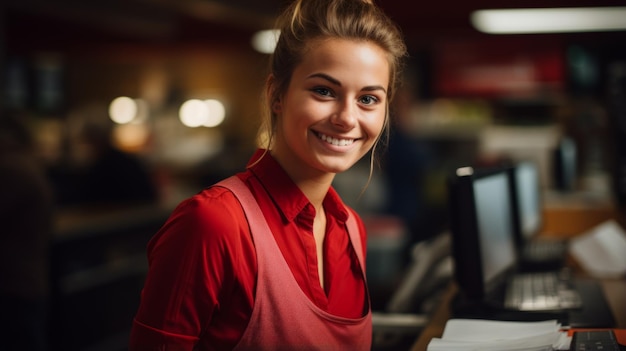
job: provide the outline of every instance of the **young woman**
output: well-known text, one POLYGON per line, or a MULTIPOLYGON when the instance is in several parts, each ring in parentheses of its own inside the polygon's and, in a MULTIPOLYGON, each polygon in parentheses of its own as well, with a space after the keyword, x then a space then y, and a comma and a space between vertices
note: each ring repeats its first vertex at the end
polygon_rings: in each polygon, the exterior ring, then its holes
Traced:
POLYGON ((371 346, 371 313, 365 277, 366 231, 358 215, 344 204, 331 185, 335 174, 346 170, 375 147, 388 126, 388 106, 396 85, 401 58, 407 53, 399 30, 372 2, 363 0, 296 0, 279 18, 281 34, 271 61, 271 70, 267 83, 267 101, 270 112, 265 135, 267 144, 252 157, 246 171, 235 175, 182 202, 148 245, 149 271, 131 333, 130 350, 282 350, 369 350, 371 346))

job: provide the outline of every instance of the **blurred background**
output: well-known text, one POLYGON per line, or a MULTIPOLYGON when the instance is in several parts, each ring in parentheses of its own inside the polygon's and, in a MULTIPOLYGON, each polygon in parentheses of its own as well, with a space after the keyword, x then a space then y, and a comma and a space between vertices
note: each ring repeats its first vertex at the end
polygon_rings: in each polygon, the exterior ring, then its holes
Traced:
MULTIPOLYGON (((4 0, 0 5, 0 124, 0 218, 8 229, 0 231, 2 306, 23 317, 33 330, 47 320, 45 345, 54 350, 124 350, 146 268, 145 245, 180 200, 243 168, 255 147, 262 109, 262 95, 268 53, 252 42, 258 31, 270 30, 285 0, 4 0)), ((474 10, 501 8, 546 8, 539 0, 445 2, 413 2, 386 0, 378 3, 400 26, 410 52, 402 87, 394 104, 392 138, 365 193, 370 163, 366 160, 336 179, 335 186, 346 202, 361 212, 370 230, 370 278, 374 307, 383 306, 407 261, 409 246, 447 230, 446 176, 458 166, 486 165, 513 160, 531 160, 539 164, 545 202, 551 206, 614 211, 623 214, 626 195, 626 29, 520 34, 487 34, 476 29, 471 17, 474 10)), ((550 2, 549 7, 619 6, 621 1, 562 0, 550 2)))

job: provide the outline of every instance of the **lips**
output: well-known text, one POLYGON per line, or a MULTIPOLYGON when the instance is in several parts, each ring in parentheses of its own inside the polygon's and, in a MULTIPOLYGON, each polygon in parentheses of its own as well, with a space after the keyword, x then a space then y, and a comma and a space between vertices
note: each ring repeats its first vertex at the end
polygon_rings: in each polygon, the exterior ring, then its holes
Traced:
POLYGON ((342 139, 331 137, 322 133, 320 133, 316 132, 315 134, 322 140, 326 142, 335 146, 348 146, 354 143, 355 139, 342 139))

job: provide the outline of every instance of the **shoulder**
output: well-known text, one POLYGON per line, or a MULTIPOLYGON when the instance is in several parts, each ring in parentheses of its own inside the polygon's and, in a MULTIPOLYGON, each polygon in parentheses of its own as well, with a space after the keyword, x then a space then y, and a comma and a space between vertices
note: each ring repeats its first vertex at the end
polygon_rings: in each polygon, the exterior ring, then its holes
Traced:
POLYGON ((149 247, 151 251, 156 250, 161 246, 176 246, 183 250, 189 250, 194 251, 202 248, 220 252, 233 250, 234 246, 240 246, 242 240, 249 236, 249 230, 247 220, 239 202, 231 191, 222 187, 210 187, 183 201, 176 207, 164 225, 150 242, 149 247))
POLYGON ((214 186, 205 189, 199 193, 187 199, 180 203, 173 213, 173 217, 183 217, 187 220, 197 221, 198 225, 215 225, 224 222, 232 224, 231 219, 243 217, 243 212, 240 203, 232 192, 224 187, 214 186))

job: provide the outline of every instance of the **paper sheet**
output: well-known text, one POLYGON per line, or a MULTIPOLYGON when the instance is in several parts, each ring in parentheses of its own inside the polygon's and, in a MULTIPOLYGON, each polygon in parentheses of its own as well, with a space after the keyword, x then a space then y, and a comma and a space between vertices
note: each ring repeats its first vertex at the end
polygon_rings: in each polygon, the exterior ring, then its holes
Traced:
POLYGON ((428 346, 427 351, 502 351, 506 350, 525 351, 536 351, 567 350, 572 339, 564 332, 560 331, 560 324, 555 320, 535 322, 520 322, 498 321, 471 319, 452 319, 447 322, 442 338, 433 338, 428 346))
POLYGON ((613 278, 626 276, 626 233, 617 222, 613 220, 609 220, 593 228, 584 234, 573 239, 570 243, 570 253, 590 275, 601 278, 613 278))

